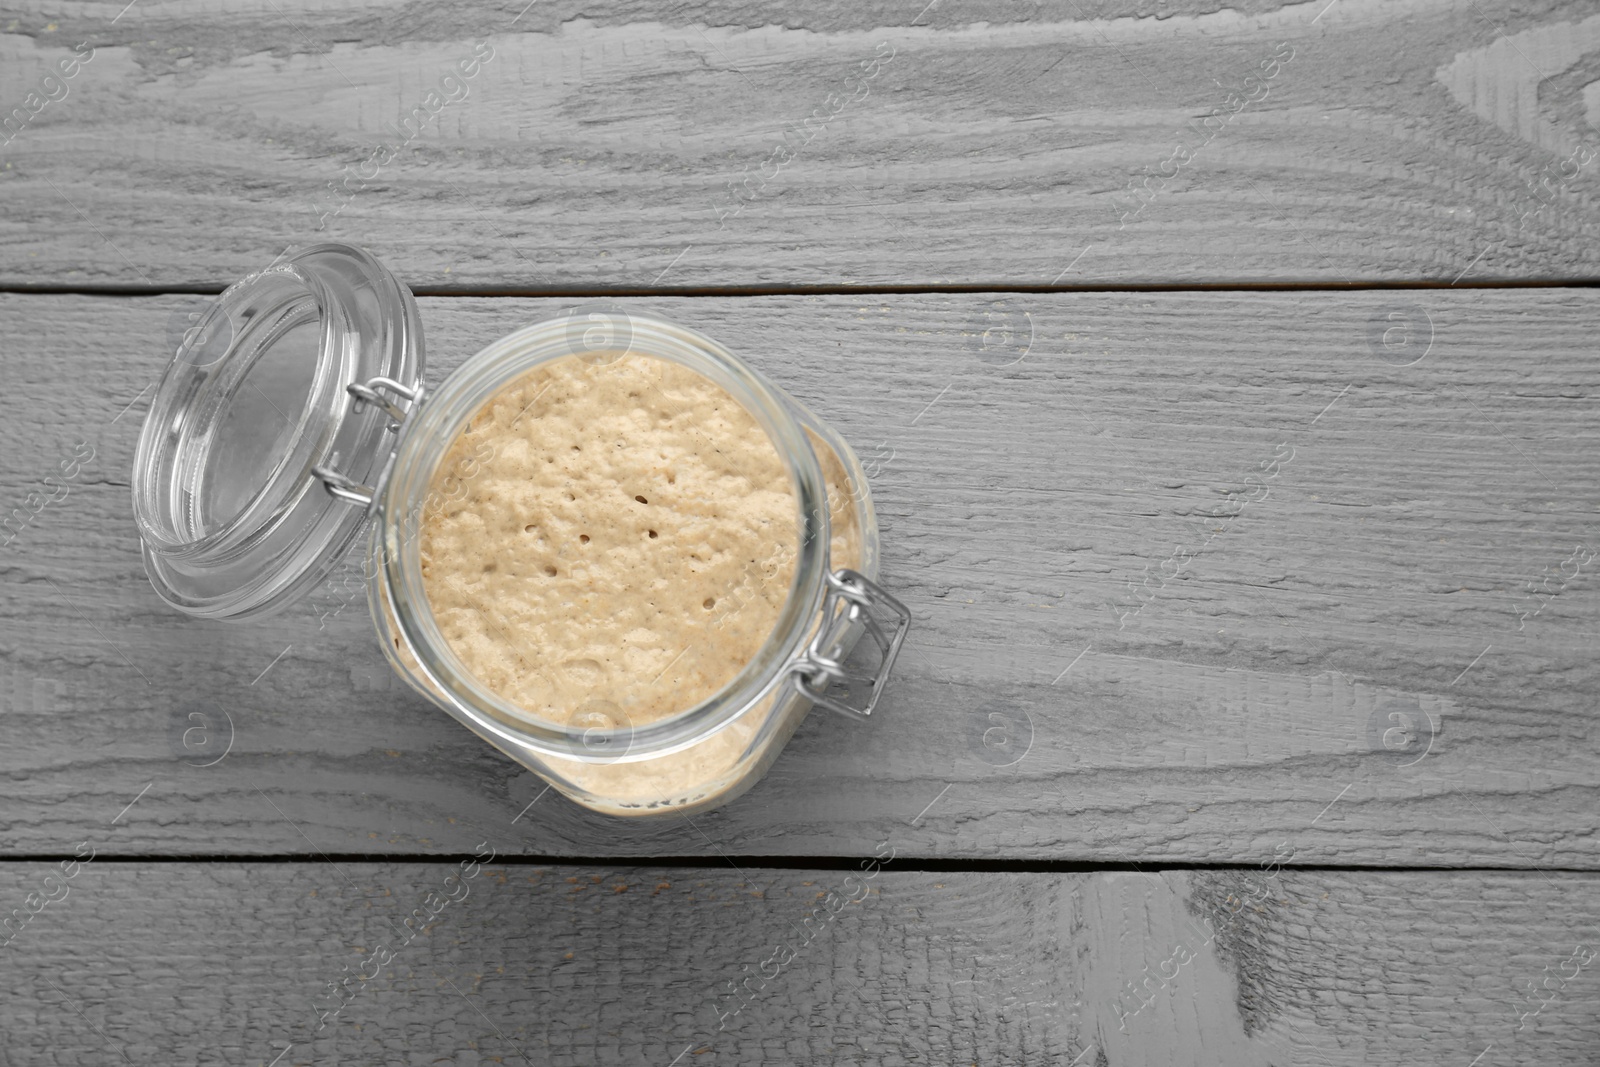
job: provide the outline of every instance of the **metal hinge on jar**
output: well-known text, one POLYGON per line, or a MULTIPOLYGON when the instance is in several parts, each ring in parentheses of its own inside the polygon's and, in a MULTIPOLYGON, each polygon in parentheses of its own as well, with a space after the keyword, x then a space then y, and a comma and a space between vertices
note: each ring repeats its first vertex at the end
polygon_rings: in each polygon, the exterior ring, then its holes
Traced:
MULTIPOLYGON (((411 411, 415 410, 423 398, 424 387, 420 380, 415 386, 407 386, 388 377, 372 377, 365 382, 350 382, 345 389, 353 398, 351 410, 359 415, 369 403, 381 408, 390 416, 389 431, 397 432, 411 411), (384 392, 391 393, 408 403, 403 408, 384 392)), ((373 488, 357 482, 335 469, 340 459, 337 451, 328 456, 327 464, 314 466, 311 473, 321 481, 329 494, 339 499, 364 506, 370 505, 376 492, 373 488)))
POLYGON ((827 575, 827 591, 823 609, 823 622, 818 632, 791 669, 790 682, 797 691, 813 703, 857 721, 868 719, 877 705, 910 624, 910 611, 885 589, 854 570, 840 569, 827 575), (859 625, 873 641, 882 657, 876 669, 866 676, 848 670, 839 652, 852 628, 859 625), (862 707, 835 696, 829 691, 839 685, 846 686, 848 698, 862 685, 869 691, 862 707), (874 615, 875 611, 887 612, 894 617, 892 633, 874 615))

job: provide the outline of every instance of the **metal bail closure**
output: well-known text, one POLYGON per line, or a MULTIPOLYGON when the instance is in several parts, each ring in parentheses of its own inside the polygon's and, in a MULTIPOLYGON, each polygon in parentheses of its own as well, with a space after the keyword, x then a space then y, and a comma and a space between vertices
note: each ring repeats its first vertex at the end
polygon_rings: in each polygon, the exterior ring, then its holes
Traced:
MULTIPOLYGON (((387 428, 391 433, 398 432, 408 415, 420 405, 425 391, 422 382, 410 387, 386 377, 378 376, 364 382, 350 382, 345 389, 353 398, 351 411, 359 414, 370 404, 378 406, 388 414, 391 420, 387 428), (380 389, 395 394, 408 402, 408 407, 402 408, 379 392, 380 389)), ((327 464, 314 466, 311 473, 322 482, 330 496, 365 507, 370 506, 376 494, 376 489, 357 482, 335 469, 341 460, 339 454, 335 452, 329 456, 327 464)))
POLYGON ((133 498, 147 572, 158 595, 182 611, 206 618, 245 619, 279 611, 314 589, 338 565, 365 525, 375 489, 381 488, 401 436, 398 429, 422 402, 423 338, 412 293, 371 255, 353 246, 325 243, 295 251, 224 290, 172 352, 139 436, 133 468, 133 498))
POLYGON ((792 687, 813 703, 857 721, 868 719, 879 701, 912 619, 909 610, 885 589, 854 570, 841 569, 828 574, 822 626, 805 651, 797 659, 789 674, 792 687), (864 674, 847 666, 841 654, 851 635, 859 630, 870 636, 880 655, 876 668, 864 674), (856 707, 864 691, 864 703, 856 707), (885 630, 885 623, 891 623, 893 629, 885 630), (878 615, 892 616, 881 620, 878 615))

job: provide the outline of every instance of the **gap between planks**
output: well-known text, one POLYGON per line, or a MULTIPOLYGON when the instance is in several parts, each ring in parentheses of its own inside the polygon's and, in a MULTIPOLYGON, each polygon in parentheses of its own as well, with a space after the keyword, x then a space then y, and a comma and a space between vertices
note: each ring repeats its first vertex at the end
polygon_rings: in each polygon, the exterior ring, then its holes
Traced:
MULTIPOLYGON (((910 873, 1018 873, 1049 874, 1142 873, 1259 871, 1260 863, 1116 862, 895 857, 895 869, 910 873)), ((233 854, 229 853, 143 854, 97 854, 94 861, 117 865, 241 864, 380 863, 434 863, 444 865, 479 859, 474 853, 319 853, 233 854)), ((720 866, 710 856, 680 855, 638 857, 515 855, 497 855, 494 866, 550 868, 641 868, 702 869, 720 866)), ((1600 875, 1600 871, 1587 868, 1492 864, 1457 865, 1285 864, 1281 867, 1299 873, 1359 873, 1384 874, 1433 873, 1512 873, 1600 875)), ((739 856, 739 871, 856 871, 864 856, 739 856)), ((0 859, 0 870, 11 864, 63 862, 77 857, 64 853, 20 853, 0 859)))
MULTIPOLYGON (((1464 284, 1434 280, 1409 280, 1176 283, 1148 283, 1037 285, 998 282, 986 283, 878 285, 865 286, 789 285, 736 287, 494 288, 484 287, 462 288, 408 287, 416 298, 562 298, 599 299, 669 297, 720 298, 796 296, 949 295, 1005 293, 1040 294, 1233 292, 1340 292, 1426 290, 1563 289, 1600 287, 1600 278, 1475 280, 1464 284)), ((225 286, 193 286, 111 285, 84 287, 57 285, 24 286, 0 284, 0 295, 53 295, 104 297, 113 296, 218 295, 225 286)))

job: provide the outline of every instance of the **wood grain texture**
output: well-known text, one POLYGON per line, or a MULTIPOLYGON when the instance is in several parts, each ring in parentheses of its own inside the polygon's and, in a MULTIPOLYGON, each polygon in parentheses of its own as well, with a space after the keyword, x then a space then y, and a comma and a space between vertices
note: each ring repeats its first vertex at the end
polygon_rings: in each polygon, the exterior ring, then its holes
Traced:
MULTIPOLYGON (((1289 839, 1302 863, 1595 868, 1600 785, 1594 644, 1600 621, 1593 550, 1600 471, 1593 330, 1600 292, 1559 289, 1388 293, 1077 294, 658 300, 650 307, 719 338, 829 418, 871 463, 888 582, 916 617, 895 682, 869 726, 812 714, 762 784, 734 804, 694 820, 620 824, 569 806, 403 686, 381 660, 359 587, 322 593, 323 627, 309 609, 253 625, 203 624, 163 608, 144 579, 128 503, 131 451, 170 318, 201 298, 0 296, 8 409, 0 430, 0 489, 13 509, 81 439, 96 458, 0 552, 1 838, 11 850, 56 854, 140 796, 105 847, 117 853, 458 853, 493 830, 532 855, 863 855, 890 836, 907 855, 1255 863, 1289 839), (212 747, 199 757, 175 743, 195 712, 210 722, 212 747)), ((563 306, 555 301, 439 297, 422 301, 434 382, 479 346, 563 306)))
POLYGON ((1239 5, 1080 0, 1065 4, 837 3, 779 10, 738 3, 494 2, 325 4, 290 0, 274 4, 77 6, 0 13, 0 105, 19 108, 79 41, 94 54, 0 149, 0 285, 218 287, 258 264, 261 249, 320 235, 373 247, 415 287, 530 292, 698 287, 964 284, 1001 287, 1124 283, 1595 278, 1600 234, 1600 19, 1584 0, 1542 0, 1489 14, 1474 0, 1253 2, 1239 5), (493 55, 473 65, 479 40, 493 55))
MULTIPOLYGON (((132 1062, 311 1063, 747 1064, 758 1063, 1221 1065, 1431 1063, 1589 1065, 1599 1032, 1600 886, 1593 875, 1465 872, 922 873, 885 866, 875 872, 708 868, 485 866, 475 878, 447 884, 455 863, 112 864, 92 861, 6 947, 0 983, 8 1065, 132 1062), (328 986, 349 979, 340 1012, 328 986)), ((0 871, 6 901, 40 891, 51 866, 7 863, 0 871)))

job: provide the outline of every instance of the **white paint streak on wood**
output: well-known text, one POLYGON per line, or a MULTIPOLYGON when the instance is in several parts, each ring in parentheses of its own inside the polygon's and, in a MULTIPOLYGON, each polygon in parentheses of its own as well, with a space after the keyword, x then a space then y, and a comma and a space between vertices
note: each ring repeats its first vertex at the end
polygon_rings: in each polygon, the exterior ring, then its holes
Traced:
MULTIPOLYGON (((1481 118, 1522 139, 1563 157, 1585 143, 1600 151, 1594 131, 1578 129, 1555 121, 1540 104, 1540 89, 1547 79, 1565 72, 1586 56, 1600 50, 1600 14, 1580 21, 1545 25, 1506 34, 1498 20, 1505 15, 1495 4, 1468 4, 1464 12, 1498 35, 1484 47, 1464 52, 1438 70, 1437 76, 1455 98, 1481 118)), ((1598 82, 1591 82, 1582 89, 1588 94, 1598 82)))
POLYGON ((1218 958, 1213 934, 1189 912, 1179 881, 1162 875, 1126 873, 1097 876, 1093 892, 1074 899, 1082 912, 1071 917, 1078 934, 1083 999, 1078 1012, 1085 1038, 1095 1041, 1111 1064, 1159 1062, 1177 1067, 1209 1067, 1223 1063, 1243 1067, 1268 1067, 1267 1052, 1246 1036, 1238 1010, 1234 977, 1218 958))

